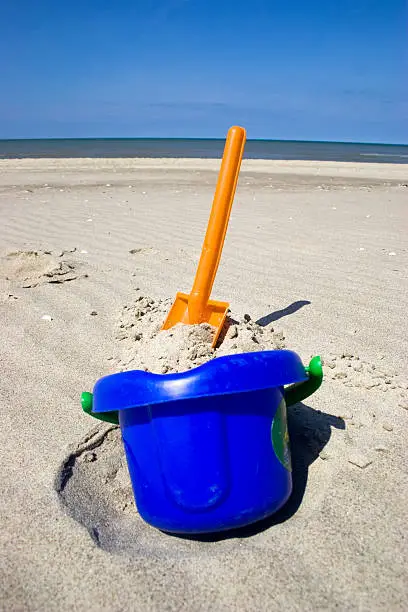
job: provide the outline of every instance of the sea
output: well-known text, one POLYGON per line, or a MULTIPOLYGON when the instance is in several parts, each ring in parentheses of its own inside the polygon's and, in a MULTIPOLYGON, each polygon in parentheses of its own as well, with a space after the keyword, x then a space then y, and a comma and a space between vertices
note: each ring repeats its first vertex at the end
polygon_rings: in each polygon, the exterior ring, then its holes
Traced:
MULTIPOLYGON (((213 158, 221 157, 225 141, 221 139, 208 139, 108 138, 98 138, 96 139, 32 139, 0 140, 0 159, 41 158, 213 158)), ((301 160, 387 163, 408 164, 408 145, 373 144, 355 143, 264 140, 247 140, 244 157, 248 159, 279 160, 301 160)))

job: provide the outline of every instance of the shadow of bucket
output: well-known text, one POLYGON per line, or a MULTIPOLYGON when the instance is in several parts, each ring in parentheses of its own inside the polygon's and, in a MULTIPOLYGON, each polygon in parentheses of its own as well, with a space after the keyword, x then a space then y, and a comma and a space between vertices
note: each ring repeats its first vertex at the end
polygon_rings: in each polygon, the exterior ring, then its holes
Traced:
POLYGON ((82 396, 83 410, 97 418, 111 422, 119 422, 136 503, 139 513, 146 522, 164 531, 188 534, 214 532, 242 527, 271 515, 285 503, 292 491, 291 464, 286 412, 286 406, 297 402, 312 394, 323 382, 320 357, 313 358, 308 368, 303 366, 299 357, 294 352, 282 350, 250 353, 220 357, 192 370, 176 374, 160 375, 139 371, 124 372, 101 378, 95 385, 93 395, 85 392, 82 396))

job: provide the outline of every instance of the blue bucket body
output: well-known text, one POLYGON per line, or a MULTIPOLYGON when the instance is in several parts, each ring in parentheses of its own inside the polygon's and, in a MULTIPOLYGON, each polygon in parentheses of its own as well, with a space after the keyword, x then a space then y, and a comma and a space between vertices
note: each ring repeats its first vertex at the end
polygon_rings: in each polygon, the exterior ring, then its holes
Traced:
POLYGON ((161 404, 120 412, 120 425, 137 506, 142 517, 149 523, 161 529, 172 532, 206 532, 235 528, 258 520, 276 511, 289 497, 292 484, 290 471, 277 459, 272 444, 272 422, 282 398, 282 391, 276 388, 242 394, 221 396, 174 402, 171 406, 161 404))
POLYGON ((138 511, 145 521, 162 530, 177 533, 197 533, 212 532, 240 527, 262 519, 278 510, 288 500, 292 487, 289 446, 283 385, 303 381, 307 378, 299 357, 290 351, 266 351, 218 358, 193 370, 179 374, 161 376, 140 371, 126 372, 100 379, 94 388, 94 412, 117 410, 131 479, 138 511))

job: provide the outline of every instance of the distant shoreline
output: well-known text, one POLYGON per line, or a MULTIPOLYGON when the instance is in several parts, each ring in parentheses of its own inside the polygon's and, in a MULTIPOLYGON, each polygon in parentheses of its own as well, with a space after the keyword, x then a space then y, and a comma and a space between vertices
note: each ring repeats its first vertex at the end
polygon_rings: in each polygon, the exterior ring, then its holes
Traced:
MULTIPOLYGON (((220 159, 225 140, 217 139, 99 139, 38 139, 0 140, 0 159, 78 159, 82 158, 103 159, 220 159)), ((349 143, 265 140, 247 140, 244 157, 248 160, 277 161, 349 162, 356 163, 364 163, 369 162, 377 164, 392 163, 401 165, 408 164, 408 145, 349 143)))

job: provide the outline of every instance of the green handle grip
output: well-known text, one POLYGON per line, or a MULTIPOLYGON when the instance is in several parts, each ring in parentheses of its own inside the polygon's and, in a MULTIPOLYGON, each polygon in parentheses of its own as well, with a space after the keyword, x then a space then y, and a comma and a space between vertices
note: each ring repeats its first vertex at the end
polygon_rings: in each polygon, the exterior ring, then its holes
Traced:
POLYGON ((285 405, 290 406, 301 401, 312 394, 321 386, 323 378, 323 370, 320 356, 316 356, 311 359, 308 367, 305 368, 306 372, 308 375, 308 380, 301 383, 297 383, 288 387, 284 391, 285 405))
POLYGON ((88 392, 83 392, 81 396, 81 403, 83 411, 91 416, 99 420, 118 425, 119 423, 118 412, 116 411, 101 413, 96 413, 92 412, 93 398, 92 393, 88 392))

